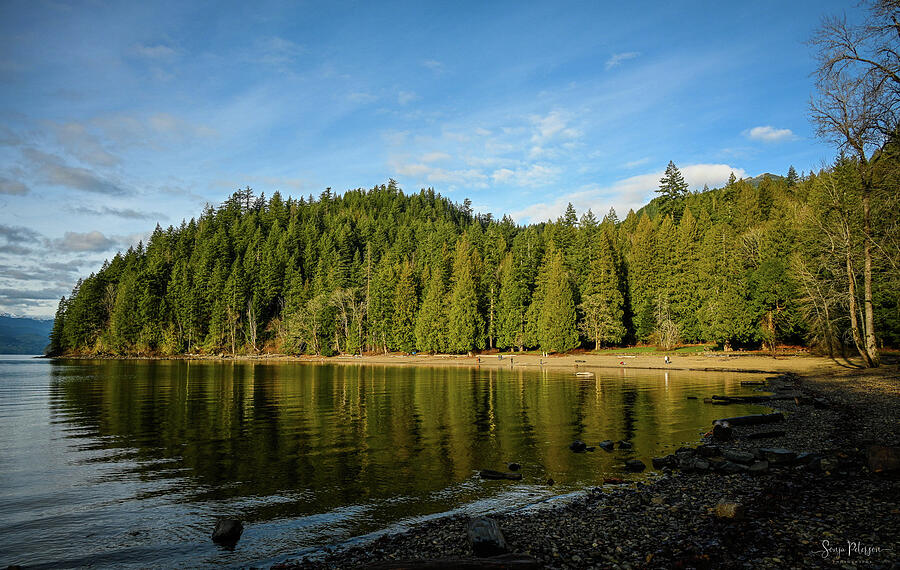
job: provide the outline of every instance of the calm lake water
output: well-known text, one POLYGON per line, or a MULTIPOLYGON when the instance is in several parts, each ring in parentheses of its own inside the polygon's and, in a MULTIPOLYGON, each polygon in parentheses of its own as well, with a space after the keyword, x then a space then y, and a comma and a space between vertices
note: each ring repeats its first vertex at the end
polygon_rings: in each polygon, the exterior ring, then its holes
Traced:
POLYGON ((748 375, 670 371, 596 370, 596 378, 582 378, 565 371, 166 361, 52 361, 0 356, 0 567, 17 564, 40 567, 181 566, 271 564, 321 547, 450 511, 473 513, 517 507, 600 483, 604 477, 623 476, 621 464, 632 456, 645 460, 696 440, 716 417, 761 411, 757 406, 710 406, 701 399, 716 394, 747 393, 738 383, 748 375), (218 516, 243 518, 246 529, 234 552, 216 546, 208 538, 218 516), (633 441, 634 450, 573 454, 567 447, 576 438, 593 445, 605 439, 633 441), (523 481, 480 481, 478 469, 503 469, 510 460, 522 463, 523 481))

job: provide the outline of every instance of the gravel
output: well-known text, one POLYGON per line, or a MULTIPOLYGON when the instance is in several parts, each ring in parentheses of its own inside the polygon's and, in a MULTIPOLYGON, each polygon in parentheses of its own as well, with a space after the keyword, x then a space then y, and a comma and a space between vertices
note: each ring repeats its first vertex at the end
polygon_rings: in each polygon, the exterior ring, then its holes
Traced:
MULTIPOLYGON (((714 443, 722 454, 751 463, 732 474, 711 471, 719 458, 713 446, 695 453, 695 463, 708 470, 687 472, 667 467, 651 472, 646 482, 589 489, 564 505, 494 515, 512 551, 532 556, 541 568, 569 568, 900 568, 900 481, 895 474, 871 473, 865 456, 869 445, 900 446, 900 373, 896 364, 873 371, 849 370, 825 376, 807 377, 785 375, 769 381, 764 391, 800 392, 801 399, 772 401, 772 406, 786 415, 785 421, 775 424, 734 427, 735 440, 715 443, 708 435, 704 443, 714 443), (786 434, 750 440, 749 433, 782 431, 786 434), (798 457, 786 465, 777 463, 787 456, 779 449, 798 453, 798 457)), ((279 568, 353 568, 396 561, 472 558, 466 537, 467 517, 457 516, 429 521, 401 534, 385 535, 369 543, 341 549, 323 551, 281 564, 279 568)))

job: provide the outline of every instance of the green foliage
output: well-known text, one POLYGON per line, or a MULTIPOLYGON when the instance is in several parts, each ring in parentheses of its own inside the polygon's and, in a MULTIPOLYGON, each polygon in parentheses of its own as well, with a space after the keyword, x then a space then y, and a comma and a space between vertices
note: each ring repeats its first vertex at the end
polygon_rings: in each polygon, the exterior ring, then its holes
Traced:
MULTIPOLYGON (((572 205, 555 221, 519 227, 506 216, 499 221, 452 203, 429 189, 405 196, 394 183, 336 194, 327 189, 319 198, 256 197, 248 188, 237 192, 217 208, 207 207, 200 217, 166 229, 156 228, 148 241, 117 255, 60 301, 49 347, 50 354, 142 354, 282 352, 320 354, 396 351, 465 352, 487 348, 564 352, 582 344, 597 347, 635 341, 710 343, 753 346, 808 340, 836 350, 848 331, 847 259, 855 279, 861 279, 863 238, 859 170, 852 160, 842 159, 829 169, 803 177, 759 176, 754 184, 734 179, 724 188, 691 194, 673 163, 661 183, 660 196, 643 209, 620 220, 612 209, 599 223, 590 210, 579 217, 572 205)), ((897 261, 897 150, 886 146, 871 171, 877 192, 871 192, 873 260, 878 278, 873 285, 877 327, 885 342, 900 342, 900 272, 897 261)))

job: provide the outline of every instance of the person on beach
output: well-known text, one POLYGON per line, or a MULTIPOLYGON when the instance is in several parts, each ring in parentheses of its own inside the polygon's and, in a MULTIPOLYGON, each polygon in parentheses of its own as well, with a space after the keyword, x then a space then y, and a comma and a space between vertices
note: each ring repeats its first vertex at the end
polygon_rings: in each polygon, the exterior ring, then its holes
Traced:
POLYGON ((670 364, 670 359, 668 355, 666 355, 664 361, 665 359, 665 364, 670 364))

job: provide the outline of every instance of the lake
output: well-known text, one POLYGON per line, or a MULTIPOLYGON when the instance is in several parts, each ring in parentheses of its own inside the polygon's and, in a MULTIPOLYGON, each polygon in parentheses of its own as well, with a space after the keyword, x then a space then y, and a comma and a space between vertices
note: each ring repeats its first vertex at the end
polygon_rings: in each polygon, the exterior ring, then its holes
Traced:
POLYGON ((34 567, 121 567, 273 564, 319 548, 450 512, 474 513, 515 508, 602 483, 605 477, 641 478, 622 472, 625 458, 649 459, 696 441, 717 417, 759 412, 762 408, 747 405, 717 406, 702 403, 705 396, 746 393, 739 380, 760 377, 735 373, 595 369, 596 377, 584 378, 563 370, 369 366, 333 364, 122 360, 115 361, 49 360, 0 356, 0 568, 14 563, 34 567), (246 530, 234 551, 215 546, 209 537, 219 515, 244 519, 246 530), (575 454, 567 446, 577 438, 593 445, 605 439, 632 441, 634 450, 575 454), (522 464, 523 481, 483 481, 477 476, 480 469, 504 470, 511 460, 522 464))

